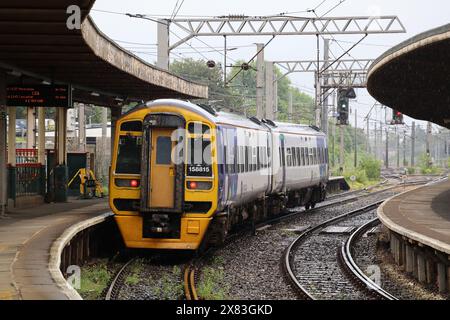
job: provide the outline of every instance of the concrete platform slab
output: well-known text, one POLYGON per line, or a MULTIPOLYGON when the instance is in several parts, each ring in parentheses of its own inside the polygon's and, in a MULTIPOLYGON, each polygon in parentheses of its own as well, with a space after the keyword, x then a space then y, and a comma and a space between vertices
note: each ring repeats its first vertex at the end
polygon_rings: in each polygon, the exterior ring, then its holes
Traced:
POLYGON ((8 213, 8 219, 0 219, 0 299, 50 299, 59 300, 68 298, 55 281, 49 268, 50 258, 50 252, 53 244, 66 229, 77 223, 104 213, 110 210, 106 199, 98 200, 79 201, 75 200, 67 203, 42 205, 31 209, 18 209, 8 213))
POLYGON ((423 186, 391 198, 378 208, 378 215, 383 224, 389 229, 401 235, 435 249, 443 253, 450 254, 450 181, 447 179, 441 182, 423 186))

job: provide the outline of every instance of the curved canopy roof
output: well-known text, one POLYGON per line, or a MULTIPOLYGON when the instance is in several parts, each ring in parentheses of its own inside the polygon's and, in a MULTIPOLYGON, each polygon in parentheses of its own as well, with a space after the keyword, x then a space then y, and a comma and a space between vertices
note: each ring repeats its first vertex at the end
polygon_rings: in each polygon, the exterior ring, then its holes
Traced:
POLYGON ((450 128, 450 23, 443 26, 418 35, 396 46, 385 53, 372 64, 368 74, 368 89, 371 95, 381 103, 414 118, 429 121, 450 128))
POLYGON ((7 0, 0 3, 0 67, 15 75, 21 75, 21 80, 10 76, 8 82, 45 80, 50 82, 72 84, 75 89, 74 94, 75 101, 111 106, 119 104, 121 100, 129 99, 136 100, 151 100, 157 98, 208 98, 208 87, 185 80, 166 71, 161 70, 120 47, 98 29, 88 14, 95 0, 7 0), (81 29, 69 30, 66 25, 66 21, 69 16, 66 12, 67 7, 74 4, 80 6, 82 13, 82 21, 81 29), (91 95, 92 91, 101 95, 91 95))

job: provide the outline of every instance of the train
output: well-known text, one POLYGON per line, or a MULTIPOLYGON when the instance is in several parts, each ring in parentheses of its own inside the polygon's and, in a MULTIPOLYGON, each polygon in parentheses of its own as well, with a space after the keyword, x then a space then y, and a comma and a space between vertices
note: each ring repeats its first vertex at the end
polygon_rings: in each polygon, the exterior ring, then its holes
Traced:
POLYGON ((109 203, 126 247, 130 248, 195 251, 205 247, 221 245, 232 230, 244 224, 255 224, 282 214, 286 208, 304 207, 308 210, 326 199, 326 188, 329 174, 327 137, 318 127, 259 119, 216 110, 211 106, 173 99, 160 99, 141 104, 120 117, 116 123, 110 173, 110 192, 109 203))

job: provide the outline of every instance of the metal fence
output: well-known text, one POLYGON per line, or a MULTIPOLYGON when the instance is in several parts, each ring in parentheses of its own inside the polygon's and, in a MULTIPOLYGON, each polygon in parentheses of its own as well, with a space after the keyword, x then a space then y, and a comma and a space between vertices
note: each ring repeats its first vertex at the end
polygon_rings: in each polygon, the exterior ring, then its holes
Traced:
POLYGON ((16 190, 16 196, 41 195, 43 195, 44 190, 43 189, 45 178, 44 167, 40 164, 28 164, 24 165, 19 165, 15 168, 16 190))
POLYGON ((42 164, 38 163, 38 158, 37 149, 16 149, 16 166, 11 166, 8 168, 9 174, 8 188, 9 192, 9 198, 16 200, 16 198, 21 196, 44 195, 45 193, 45 168, 42 164))

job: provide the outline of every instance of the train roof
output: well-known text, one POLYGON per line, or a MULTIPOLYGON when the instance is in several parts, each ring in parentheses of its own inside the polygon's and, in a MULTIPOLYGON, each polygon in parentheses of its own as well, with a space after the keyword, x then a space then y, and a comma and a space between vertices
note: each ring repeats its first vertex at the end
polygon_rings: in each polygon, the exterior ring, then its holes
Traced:
POLYGON ((173 106, 183 108, 198 114, 206 118, 213 123, 243 127, 251 129, 267 131, 270 130, 276 132, 293 133, 297 133, 300 131, 303 133, 313 135, 326 135, 315 127, 305 125, 290 123, 279 122, 277 121, 273 122, 268 120, 259 120, 255 118, 247 118, 241 115, 233 113, 221 111, 215 111, 212 107, 204 105, 191 103, 192 102, 173 99, 159 99, 148 102, 142 107, 148 107, 157 106, 163 104, 167 106, 173 106))

